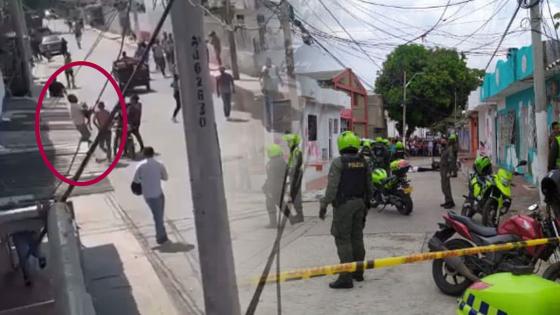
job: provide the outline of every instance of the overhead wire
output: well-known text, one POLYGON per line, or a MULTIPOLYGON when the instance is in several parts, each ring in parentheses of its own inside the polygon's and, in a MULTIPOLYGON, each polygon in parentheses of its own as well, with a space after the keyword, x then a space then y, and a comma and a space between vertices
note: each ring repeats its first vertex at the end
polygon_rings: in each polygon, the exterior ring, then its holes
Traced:
MULTIPOLYGON (((554 31, 555 35, 555 39, 558 41, 560 41, 560 37, 558 31, 555 26, 554 19, 552 11, 550 4, 550 0, 546 0, 549 13, 552 25, 552 30, 554 31)), ((546 21, 545 24, 547 24, 546 21)))
POLYGON ((446 8, 446 9, 451 6, 455 6, 464 4, 469 3, 474 1, 476 0, 464 0, 453 3, 449 3, 445 5, 418 6, 410 6, 398 5, 388 4, 376 2, 369 0, 358 0, 358 1, 371 5, 382 7, 392 8, 404 10, 428 10, 442 8, 446 8))
POLYGON ((341 28, 355 44, 362 53, 376 66, 380 69, 381 69, 381 67, 377 61, 376 62, 355 39, 352 35, 344 26, 338 19, 334 14, 323 1, 324 0, 318 0, 319 2, 322 6, 329 14, 333 19, 341 28))
POLYGON ((521 7, 521 3, 519 1, 517 5, 517 6, 504 32, 498 43, 486 66, 484 70, 486 72, 488 69, 492 61, 495 56, 508 33, 508 32, 516 17, 521 7))
POLYGON ((450 5, 451 1, 452 0, 448 0, 447 4, 444 8, 442 13, 436 22, 432 27, 422 34, 404 43, 406 44, 403 45, 406 45, 417 40, 418 39, 424 38, 431 32, 436 29, 436 27, 440 24, 444 17, 450 5))
POLYGON ((471 38, 476 34, 487 26, 501 11, 505 8, 508 3, 508 0, 504 0, 499 8, 483 23, 470 34, 466 37, 454 45, 453 46, 457 47, 463 43, 467 40, 471 38))

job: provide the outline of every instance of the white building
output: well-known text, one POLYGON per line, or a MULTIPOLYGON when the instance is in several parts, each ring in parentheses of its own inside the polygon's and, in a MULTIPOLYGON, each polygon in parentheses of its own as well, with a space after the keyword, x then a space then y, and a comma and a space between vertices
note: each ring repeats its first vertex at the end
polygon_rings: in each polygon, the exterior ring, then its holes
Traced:
POLYGON ((488 156, 492 159, 493 163, 496 163, 496 139, 495 134, 496 130, 495 125, 497 104, 495 103, 481 101, 481 89, 480 87, 470 93, 468 100, 468 105, 467 110, 471 117, 471 121, 476 122, 470 126, 477 126, 476 130, 471 130, 471 137, 474 137, 478 144, 478 150, 477 154, 483 154, 488 156))

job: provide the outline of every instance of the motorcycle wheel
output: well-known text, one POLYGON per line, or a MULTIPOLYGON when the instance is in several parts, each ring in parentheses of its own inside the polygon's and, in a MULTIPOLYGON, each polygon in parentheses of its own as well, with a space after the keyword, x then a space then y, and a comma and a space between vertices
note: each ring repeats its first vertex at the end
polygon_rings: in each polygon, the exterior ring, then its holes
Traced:
POLYGON ((493 227, 497 227, 498 223, 497 221, 496 223, 496 211, 498 211, 498 206, 496 200, 492 199, 488 199, 484 205, 482 209, 482 224, 485 226, 493 227))
POLYGON ((560 263, 555 263, 551 265, 544 271, 543 275, 543 278, 559 283, 560 283, 560 263))
POLYGON ((410 215, 410 214, 413 210, 413 202, 410 195, 403 192, 398 192, 398 197, 401 202, 401 204, 396 206, 399 213, 403 215, 410 215))
MULTIPOLYGON (((455 296, 460 296, 473 282, 460 274, 446 263, 443 259, 433 260, 432 267, 432 275, 437 287, 446 295, 455 296)), ((468 248, 473 247, 473 245, 464 239, 451 239, 444 243, 445 247, 450 250, 468 248)), ((459 258, 464 262, 466 257, 459 258)))

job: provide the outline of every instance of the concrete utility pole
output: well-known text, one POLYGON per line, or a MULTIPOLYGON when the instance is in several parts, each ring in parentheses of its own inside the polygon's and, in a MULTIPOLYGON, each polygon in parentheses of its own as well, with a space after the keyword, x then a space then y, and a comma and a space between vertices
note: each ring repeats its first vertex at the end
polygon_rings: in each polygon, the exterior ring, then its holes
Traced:
POLYGON ((237 51, 235 39, 235 35, 233 21, 233 16, 234 14, 232 10, 232 5, 230 0, 225 0, 225 14, 224 19, 227 25, 230 29, 226 29, 228 36, 229 46, 231 59, 232 73, 234 79, 239 81, 240 77, 238 63, 237 51))
MULTIPOLYGON (((533 51, 534 74, 533 72, 534 82, 535 106, 535 121, 537 130, 537 159, 536 176, 537 184, 547 174, 548 141, 546 101, 545 80, 544 66, 543 43, 541 39, 542 22, 540 1, 536 1, 535 5, 530 8, 531 27, 532 31, 531 35, 533 51)), ((543 199, 542 192, 541 194, 541 202, 543 199)))
POLYGON ((193 4, 188 1, 174 1, 171 11, 173 33, 176 39, 175 46, 177 58, 177 66, 181 100, 185 105, 183 109, 184 130, 186 139, 190 178, 201 271, 204 293, 206 315, 220 315, 224 314, 239 315, 240 311, 226 201, 225 196, 220 152, 209 80, 209 70, 202 24, 202 12, 199 8, 200 0, 194 0, 193 4))
POLYGON ((15 33, 16 33, 16 41, 18 49, 22 55, 18 55, 23 59, 21 63, 23 67, 22 71, 26 89, 26 94, 30 95, 32 84, 32 71, 30 61, 32 59, 30 49, 29 35, 26 24, 26 21, 22 5, 21 0, 9 0, 10 9, 15 33))
POLYGON ((406 107, 407 89, 410 84, 414 78, 418 75, 420 75, 424 73, 422 72, 418 72, 413 74, 413 75, 407 83, 407 80, 406 71, 404 71, 403 76, 403 107, 402 138, 402 142, 405 147, 406 147, 406 107))

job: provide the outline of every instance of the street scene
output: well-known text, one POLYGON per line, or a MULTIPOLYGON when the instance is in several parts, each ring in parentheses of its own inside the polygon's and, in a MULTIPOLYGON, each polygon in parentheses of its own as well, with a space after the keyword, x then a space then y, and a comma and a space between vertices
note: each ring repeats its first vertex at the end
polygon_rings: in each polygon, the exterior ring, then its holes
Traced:
POLYGON ((0 289, 0 315, 225 314, 465 314, 560 315, 560 5, 554 0, 379 1, 359 0, 229 0, 221 1, 71 0, 0 0, 0 289))

